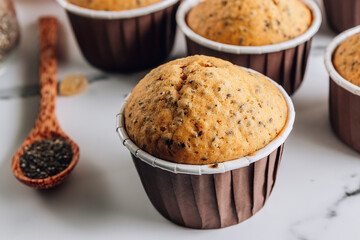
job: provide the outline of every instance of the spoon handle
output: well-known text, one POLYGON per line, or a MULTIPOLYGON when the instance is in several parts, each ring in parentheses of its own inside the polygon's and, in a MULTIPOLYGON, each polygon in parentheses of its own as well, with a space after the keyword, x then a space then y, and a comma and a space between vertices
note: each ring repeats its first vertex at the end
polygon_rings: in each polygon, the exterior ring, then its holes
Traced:
POLYGON ((39 112, 36 124, 36 128, 41 131, 42 130, 49 130, 49 128, 60 128, 55 114, 55 103, 57 95, 57 80, 56 76, 57 66, 56 53, 58 20, 54 17, 43 17, 39 19, 39 37, 40 43, 39 42, 40 51, 40 64, 39 68, 40 82, 40 90, 41 98, 39 112), (44 127, 48 129, 40 129, 44 127))

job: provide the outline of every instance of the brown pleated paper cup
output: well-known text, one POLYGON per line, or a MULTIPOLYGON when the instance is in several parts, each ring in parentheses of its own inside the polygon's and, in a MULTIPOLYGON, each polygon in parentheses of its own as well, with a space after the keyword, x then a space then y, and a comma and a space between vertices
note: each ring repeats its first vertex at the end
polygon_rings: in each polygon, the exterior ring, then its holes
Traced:
POLYGON ((327 19, 330 27, 334 30, 339 33, 356 26, 360 24, 360 0, 323 0, 327 19))
POLYGON ((145 190, 153 206, 167 219, 179 225, 191 228, 202 229, 213 229, 227 227, 241 222, 251 217, 262 208, 269 197, 274 186, 282 155, 283 147, 285 141, 292 129, 295 118, 295 111, 290 98, 282 87, 273 82, 282 92, 287 102, 289 111, 286 126, 282 133, 265 147, 248 156, 238 159, 213 165, 195 165, 179 164, 156 158, 137 147, 128 136, 125 128, 123 114, 126 102, 123 105, 120 112, 117 116, 117 131, 122 142, 129 150, 145 190))
POLYGON ((312 38, 318 30, 321 24, 321 11, 314 1, 310 0, 302 0, 312 10, 313 22, 310 28, 302 35, 294 39, 284 42, 276 44, 261 46, 238 46, 220 43, 207 39, 197 34, 189 28, 186 22, 187 13, 202 0, 194 0, 192 1, 186 1, 179 6, 176 18, 178 25, 185 34, 187 46, 188 55, 192 55, 199 54, 218 57, 238 65, 253 69, 269 77, 281 85, 285 89, 288 94, 292 95, 300 86, 303 80, 306 68, 312 38))
POLYGON ((360 152, 360 87, 353 84, 342 77, 335 69, 332 61, 334 52, 341 43, 349 37, 360 32, 360 26, 348 30, 339 35, 331 42, 326 51, 325 56, 325 64, 330 77, 330 119, 332 128, 336 135, 345 143, 356 151, 360 152))
POLYGON ((169 55, 174 43, 176 28, 175 14, 179 4, 179 0, 164 0, 158 3, 145 7, 136 9, 120 11, 101 11, 82 8, 75 5, 71 4, 65 0, 56 0, 66 11, 79 46, 84 56, 90 64, 105 71, 124 72, 131 72, 140 70, 157 65, 166 59, 169 55))

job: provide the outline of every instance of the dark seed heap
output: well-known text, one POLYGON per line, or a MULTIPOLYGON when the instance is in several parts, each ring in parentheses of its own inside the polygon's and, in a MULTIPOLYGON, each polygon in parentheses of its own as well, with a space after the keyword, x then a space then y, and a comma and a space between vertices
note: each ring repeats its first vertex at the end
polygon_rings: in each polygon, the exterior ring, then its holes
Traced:
POLYGON ((68 141, 61 139, 51 138, 41 141, 37 141, 27 147, 26 148, 23 155, 20 158, 20 167, 24 174, 26 176, 32 179, 42 179, 53 176, 59 173, 68 167, 70 163, 73 156, 71 146, 68 141))

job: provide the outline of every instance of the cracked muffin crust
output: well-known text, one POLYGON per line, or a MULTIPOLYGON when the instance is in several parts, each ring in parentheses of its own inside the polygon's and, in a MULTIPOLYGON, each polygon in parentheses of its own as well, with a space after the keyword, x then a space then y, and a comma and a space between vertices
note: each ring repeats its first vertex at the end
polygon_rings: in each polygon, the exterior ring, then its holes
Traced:
POLYGON ((128 10, 147 6, 161 1, 163 0, 67 0, 71 3, 78 6, 85 8, 96 10, 115 11, 128 10))
POLYGON ((333 63, 336 70, 341 76, 350 82, 360 87, 360 33, 357 33, 344 41, 337 49, 334 54, 333 63))
POLYGON ((137 146, 154 156, 166 160, 178 163, 191 164, 208 164, 224 162, 246 156, 264 147, 278 135, 286 125, 288 112, 287 104, 280 90, 262 75, 251 73, 229 62, 216 58, 197 55, 169 62, 153 70, 143 78, 133 90, 126 105, 125 112, 125 125, 127 133, 137 146))
POLYGON ((312 23, 312 14, 309 8, 299 0, 206 0, 201 2, 190 11, 187 17, 187 24, 194 32, 206 38, 217 42, 234 45, 249 46, 257 46, 273 44, 283 42, 299 36, 308 30, 312 23))

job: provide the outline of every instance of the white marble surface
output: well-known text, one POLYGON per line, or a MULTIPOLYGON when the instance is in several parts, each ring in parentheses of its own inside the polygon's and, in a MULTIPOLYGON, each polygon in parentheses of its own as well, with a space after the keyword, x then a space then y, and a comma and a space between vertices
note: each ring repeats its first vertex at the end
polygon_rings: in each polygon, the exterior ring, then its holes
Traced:
MULTIPOLYGON (((0 100, 0 239, 7 239, 208 239, 250 239, 321 240, 360 239, 360 155, 341 143, 331 131, 328 118, 328 78, 323 61, 324 48, 335 35, 324 24, 314 40, 305 81, 301 88, 293 98, 297 113, 297 118, 293 132, 287 142, 276 186, 271 197, 264 208, 250 220, 235 226, 224 229, 203 231, 187 229, 174 225, 160 216, 150 203, 143 189, 128 152, 121 144, 115 132, 115 116, 126 94, 146 72, 127 75, 111 75, 108 80, 92 83, 84 94, 73 97, 59 97, 57 103, 57 112, 60 123, 64 129, 81 147, 81 155, 79 163, 70 177, 61 187, 48 191, 37 191, 20 184, 11 173, 11 158, 31 129, 36 117, 39 100, 38 96, 0 100)), ((100 73, 84 61, 78 49, 63 11, 53 0, 15 0, 17 10, 22 29, 22 39, 19 53, 11 66, 5 74, 0 76, 0 91, 13 87, 33 84, 37 82, 37 57, 36 20, 39 15, 53 14, 59 17, 62 23, 61 52, 60 64, 58 73, 60 77, 75 72, 96 75, 100 73)), ((181 56, 185 54, 183 35, 179 35, 173 55, 181 56)))

